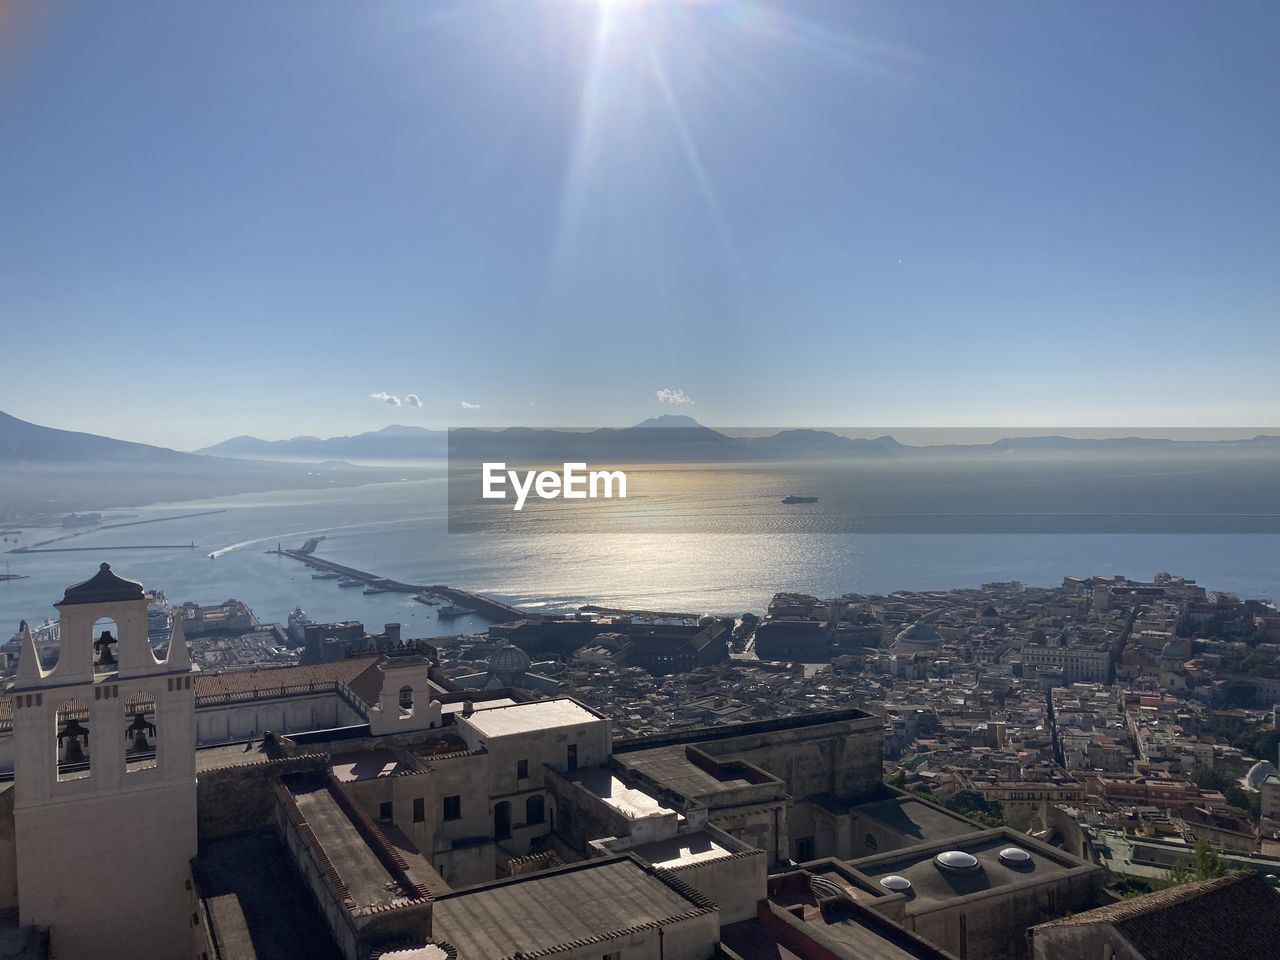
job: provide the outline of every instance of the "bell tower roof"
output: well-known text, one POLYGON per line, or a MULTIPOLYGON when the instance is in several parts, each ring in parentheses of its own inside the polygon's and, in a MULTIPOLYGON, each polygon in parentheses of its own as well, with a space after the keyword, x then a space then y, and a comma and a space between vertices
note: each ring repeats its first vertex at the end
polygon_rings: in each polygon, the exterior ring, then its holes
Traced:
POLYGON ((119 577, 111 571, 109 564, 104 562, 96 575, 82 583, 66 588, 63 599, 54 607, 127 601, 134 601, 144 599, 144 592, 141 583, 119 577))

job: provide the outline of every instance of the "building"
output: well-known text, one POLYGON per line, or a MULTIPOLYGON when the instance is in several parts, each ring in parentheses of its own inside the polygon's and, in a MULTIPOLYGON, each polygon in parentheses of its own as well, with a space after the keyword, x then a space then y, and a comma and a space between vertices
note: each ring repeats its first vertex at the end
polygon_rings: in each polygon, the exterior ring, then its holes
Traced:
POLYGON ((438 664, 420 650, 300 667, 203 677, 192 667, 178 620, 162 661, 147 647, 142 587, 103 566, 95 578, 67 590, 59 608, 64 649, 56 668, 42 668, 33 641, 25 637, 12 698, 15 786, 1 793, 0 858, 0 945, 21 940, 25 957, 77 960, 102 956, 338 960, 512 960, 523 957, 707 960, 740 956, 758 934, 785 956, 986 960, 1025 953, 1027 925, 1090 907, 1096 867, 1019 833, 988 829, 882 784, 882 720, 851 708, 615 740, 609 718, 570 696, 520 701, 509 690, 450 691, 433 679, 438 664), (201 682, 214 717, 283 704, 289 729, 264 729, 198 746, 201 682), (351 711, 336 724, 313 710, 336 699, 351 711), (16 906, 18 929, 2 924, 16 906))
POLYGON ((15 770, 9 856, 21 925, 51 929, 51 952, 60 957, 124 956, 159 959, 190 953, 193 905, 190 864, 197 850, 194 695, 192 667, 185 642, 170 643, 167 659, 158 662, 147 641, 147 601, 140 584, 120 578, 104 563, 93 578, 68 588, 58 605, 63 649, 55 667, 42 669, 28 632, 12 693, 15 770), (121 900, 121 893, 145 915, 145 922, 121 900))
POLYGON ((1220 878, 1179 886, 1032 927, 1029 932, 1034 960, 1056 960, 1063 957, 1097 957, 1118 960, 1163 960, 1175 957, 1179 960, 1268 960, 1275 957, 1280 940, 1280 898, 1265 880, 1252 873, 1234 873, 1220 878))

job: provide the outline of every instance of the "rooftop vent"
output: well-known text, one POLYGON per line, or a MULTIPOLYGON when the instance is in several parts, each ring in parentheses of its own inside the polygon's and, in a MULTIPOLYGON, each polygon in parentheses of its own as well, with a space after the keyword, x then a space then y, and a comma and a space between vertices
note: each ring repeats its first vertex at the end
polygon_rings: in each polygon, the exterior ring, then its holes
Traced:
POLYGON ((1012 846, 1000 850, 998 855, 1001 862, 1006 865, 1012 867, 1021 867, 1028 866, 1031 861, 1031 855, 1024 849, 1012 846))
POLYGON ((896 892, 902 892, 910 890, 913 887, 909 879, 899 875, 889 875, 880 880, 881 885, 890 890, 896 892))
POLYGON ((934 857, 934 863, 941 870, 945 872, 965 874, 975 873, 981 868, 977 859, 967 852, 956 850, 941 852, 934 857))

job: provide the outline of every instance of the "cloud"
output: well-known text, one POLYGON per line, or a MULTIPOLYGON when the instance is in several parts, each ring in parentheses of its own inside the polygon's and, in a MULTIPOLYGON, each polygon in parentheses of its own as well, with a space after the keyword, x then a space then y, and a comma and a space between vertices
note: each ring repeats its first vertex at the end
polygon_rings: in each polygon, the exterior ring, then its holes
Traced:
POLYGON ((472 410, 479 409, 480 405, 477 403, 472 403, 465 400, 461 400, 460 403, 461 407, 466 410, 472 410))
POLYGON ((421 408, 423 404, 419 397, 412 393, 405 396, 404 401, 405 405, 415 408, 421 408))
POLYGON ((388 406, 399 407, 402 401, 399 397, 383 391, 371 394, 371 398, 385 402, 388 406))
POLYGON ((673 389, 665 388, 656 391, 656 396, 659 402, 666 406, 683 406, 695 403, 682 389, 673 389))

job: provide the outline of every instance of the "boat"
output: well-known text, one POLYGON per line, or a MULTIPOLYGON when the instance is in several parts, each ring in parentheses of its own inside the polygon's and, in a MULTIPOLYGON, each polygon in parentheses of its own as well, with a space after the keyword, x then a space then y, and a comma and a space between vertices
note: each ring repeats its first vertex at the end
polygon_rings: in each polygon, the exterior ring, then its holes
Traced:
POLYGON ((368 586, 363 591, 363 595, 372 595, 385 593, 390 591, 387 588, 374 586, 368 586))
POLYGON ((304 642, 306 626, 315 622, 300 606, 296 606, 288 618, 287 632, 290 638, 295 644, 300 646, 304 642))
POLYGON ((784 504, 807 504, 819 502, 819 498, 814 496, 807 496, 789 495, 781 501, 784 504))
POLYGON ((414 599, 418 602, 427 605, 434 606, 440 603, 440 601, 434 597, 433 597, 424 593, 422 594, 415 595, 414 599))
POLYGON ((437 612, 438 617, 442 618, 457 617, 470 615, 476 613, 475 609, 455 604, 449 604, 441 607, 437 612))
POLYGON ((360 587, 364 585, 362 581, 354 579, 344 578, 338 580, 338 586, 341 588, 349 588, 360 587))
POLYGON ((312 574, 311 577, 314 580, 327 580, 338 579, 341 575, 335 572, 327 571, 325 572, 312 574))

